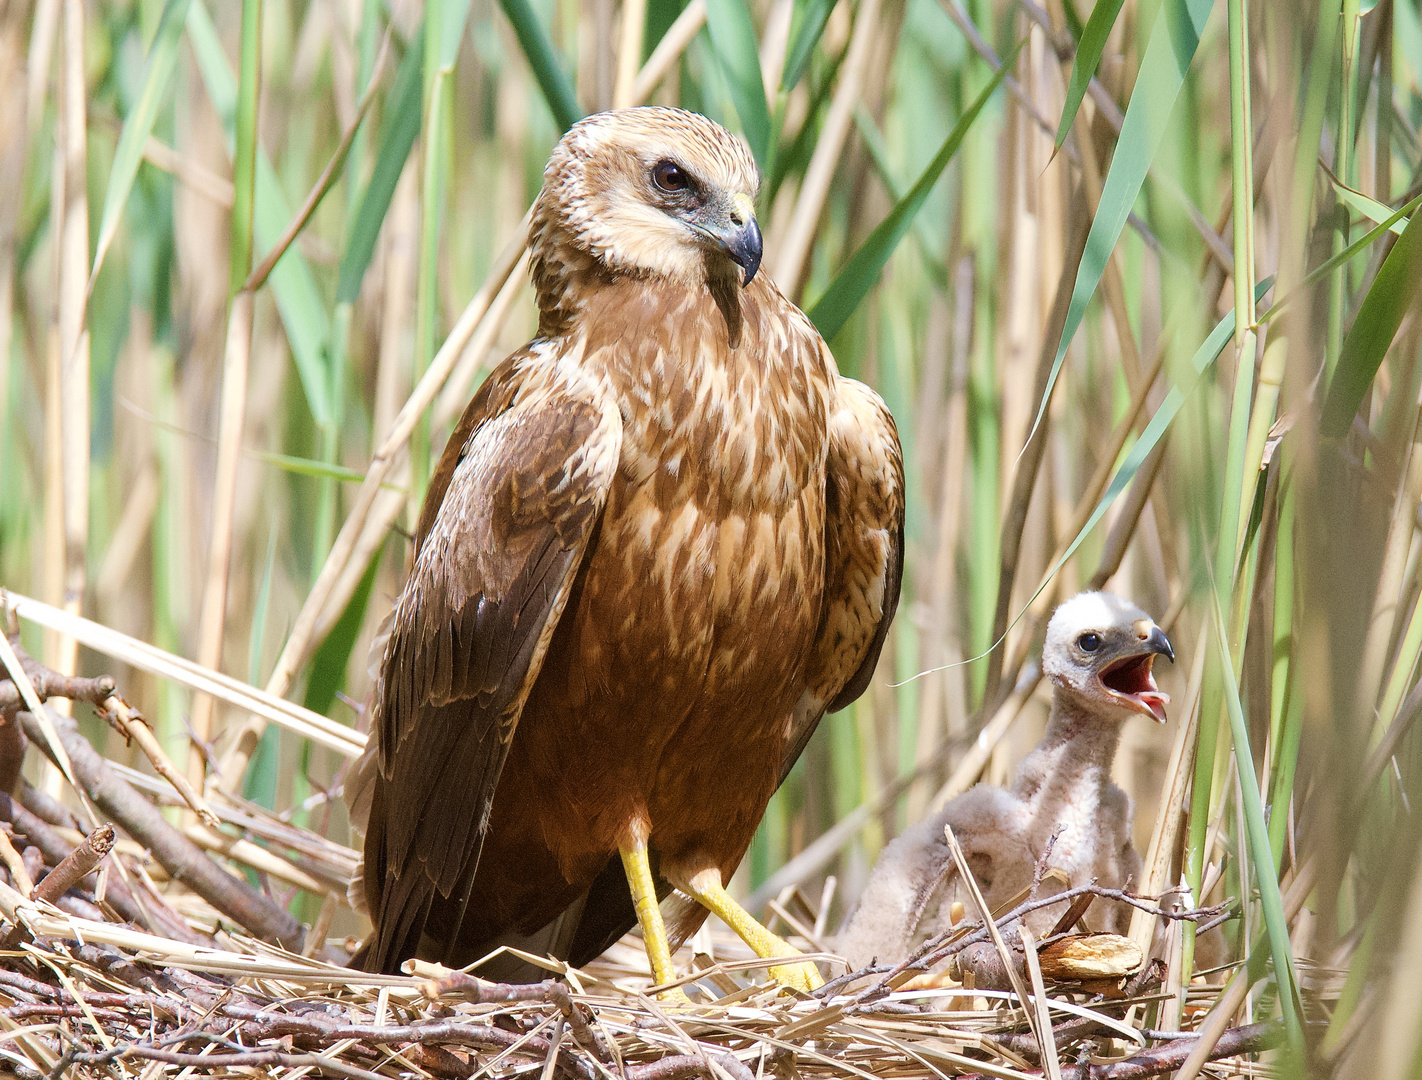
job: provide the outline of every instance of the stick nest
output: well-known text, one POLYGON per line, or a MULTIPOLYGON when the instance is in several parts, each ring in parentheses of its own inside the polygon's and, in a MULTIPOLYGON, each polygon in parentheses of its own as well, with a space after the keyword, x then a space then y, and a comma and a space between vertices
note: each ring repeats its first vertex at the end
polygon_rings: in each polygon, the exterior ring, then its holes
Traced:
MULTIPOLYGON (((766 962, 749 956, 736 939, 704 930, 679 958, 690 1005, 652 996, 640 941, 631 935, 587 970, 526 956, 553 976, 535 984, 500 984, 416 961, 403 976, 371 975, 344 967, 345 953, 324 940, 356 858, 353 851, 228 794, 196 794, 167 759, 153 760, 157 778, 103 760, 68 719, 42 703, 50 695, 90 701, 130 736, 143 733, 142 718, 115 695, 112 679, 64 681, 17 651, 0 686, 0 724, 20 728, 73 780, 77 812, 22 784, 19 799, 0 794, 0 1066, 21 1077, 303 1076, 472 1078, 522 1075, 577 1080, 672 1080, 679 1078, 970 1076, 1121 1080, 1179 1069, 1200 1038, 1191 1032, 1153 1030, 1145 1024, 1163 998, 1158 961, 1129 976, 1052 983, 1021 1007, 1016 993, 953 982, 972 950, 994 949, 1014 973, 1024 954, 1012 923, 1031 900, 996 920, 1009 944, 988 944, 988 928, 970 920, 925 945, 909 962, 839 976, 843 961, 813 952, 838 976, 813 996, 793 994, 765 981, 766 962), (313 927, 300 926, 270 894, 246 884, 243 867, 328 897, 313 927), (163 804, 187 807, 191 824, 178 828, 157 810, 163 804)), ((1207 1055, 1258 1076, 1268 1068, 1239 1061, 1273 1046, 1281 1033, 1270 1023, 1225 1029, 1207 1055)), ((816 950, 820 914, 793 889, 771 906, 803 948, 816 950)), ((1202 1017, 1219 995, 1219 987, 1198 984, 1183 991, 1186 1021, 1202 1017)), ((1044 963, 1062 952, 1062 934, 1033 945, 1044 963)), ((1073 912, 1097 889, 1073 890, 1073 912)), ((1038 986, 1049 963, 1027 965, 1038 986)), ((138 739, 152 759, 157 742, 138 739)))

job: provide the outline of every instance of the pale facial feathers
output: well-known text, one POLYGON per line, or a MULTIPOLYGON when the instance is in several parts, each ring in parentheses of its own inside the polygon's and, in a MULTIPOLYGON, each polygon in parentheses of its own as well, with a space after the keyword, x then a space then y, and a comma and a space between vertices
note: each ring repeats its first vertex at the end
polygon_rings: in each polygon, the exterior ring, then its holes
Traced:
POLYGON ((592 115, 573 126, 556 147, 544 173, 544 188, 535 211, 531 243, 536 260, 545 244, 567 244, 593 257, 608 272, 653 275, 695 285, 707 279, 707 256, 738 262, 752 275, 755 271, 734 255, 738 240, 748 243, 754 228, 755 264, 759 262, 759 233, 751 210, 759 187, 758 168, 745 142, 705 117, 679 109, 646 107, 592 115))
POLYGON ((1164 723, 1168 696, 1158 690, 1151 669, 1155 655, 1163 655, 1173 660, 1173 651, 1164 633, 1143 610, 1122 598, 1106 592, 1083 592, 1058 606, 1048 625, 1042 656, 1043 673, 1058 687, 1078 697, 1095 712, 1109 719, 1123 720, 1133 713, 1142 713, 1164 723))

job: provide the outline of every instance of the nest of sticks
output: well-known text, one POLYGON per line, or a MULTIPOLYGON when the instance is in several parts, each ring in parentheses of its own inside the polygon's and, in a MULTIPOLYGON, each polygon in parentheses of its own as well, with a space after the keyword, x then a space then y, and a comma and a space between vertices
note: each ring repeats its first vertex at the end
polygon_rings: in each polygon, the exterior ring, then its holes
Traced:
POLYGON ((1276 1023, 1230 1025, 1242 1002, 1212 983, 1173 987, 1161 962, 1088 980, 1064 977, 1061 945, 1093 896, 1124 898, 1168 921, 1211 916, 1092 886, 1024 903, 995 919, 965 917, 953 931, 929 941, 906 963, 851 972, 820 948, 829 896, 813 904, 792 888, 770 907, 787 937, 827 964, 835 977, 814 995, 796 995, 767 982, 765 967, 732 937, 705 930, 678 956, 690 1005, 653 995, 641 943, 632 935, 586 970, 525 956, 550 972, 543 983, 503 984, 413 961, 406 976, 371 975, 346 968, 344 949, 326 942, 333 915, 357 853, 231 795, 195 792, 109 678, 75 679, 48 671, 0 635, 0 776, 18 795, 0 795, 0 1068, 24 1078, 210 1075, 467 1078, 536 1075, 542 1080, 671 1080, 678 1077, 961 1076, 1122 1080, 1205 1066, 1216 1075, 1267 1075, 1258 1058, 1282 1038, 1276 1023), (87 701, 147 754, 157 776, 109 763, 47 699, 87 701), (26 740, 36 745, 70 779, 77 811, 16 779, 26 740), (303 925, 269 894, 248 884, 241 867, 328 897, 312 927, 303 925), (1047 902, 1068 905, 1058 933, 1025 945, 1012 926, 1024 910, 1047 902), (188 825, 173 825, 163 806, 182 806, 188 825), (997 962, 996 980, 973 975, 997 962), (1175 1021, 1173 1030, 1154 1029, 1163 1016, 1175 1021))

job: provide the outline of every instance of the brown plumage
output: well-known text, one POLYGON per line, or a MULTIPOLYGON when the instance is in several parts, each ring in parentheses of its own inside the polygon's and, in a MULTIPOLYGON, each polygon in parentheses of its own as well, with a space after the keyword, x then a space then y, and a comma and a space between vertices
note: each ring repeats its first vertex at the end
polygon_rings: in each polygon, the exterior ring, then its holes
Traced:
POLYGON ((662 890, 727 880, 746 850, 767 803, 824 712, 851 702, 867 685, 897 601, 902 560, 903 484, 899 443, 889 411, 870 389, 838 375, 828 349, 807 319, 757 270, 761 240, 751 210, 759 178, 745 145, 702 116, 651 107, 595 116, 576 125, 553 152, 529 232, 540 336, 492 372, 460 419, 433 477, 418 527, 414 568, 396 607, 374 695, 373 786, 362 883, 376 929, 363 960, 370 969, 391 971, 412 954, 467 962, 510 940, 581 963, 595 956, 637 920, 623 867, 631 852, 648 850, 662 890))

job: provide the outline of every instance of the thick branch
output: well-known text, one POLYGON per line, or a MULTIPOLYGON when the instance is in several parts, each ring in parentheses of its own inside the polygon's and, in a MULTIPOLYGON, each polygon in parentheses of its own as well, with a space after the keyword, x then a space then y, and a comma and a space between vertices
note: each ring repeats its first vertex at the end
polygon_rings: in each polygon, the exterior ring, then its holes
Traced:
MULTIPOLYGON (((97 705, 114 692, 115 682, 109 675, 87 678, 59 674, 38 663, 20 648, 17 642, 11 644, 41 701, 54 697, 90 702, 97 705)), ((24 704, 20 691, 12 679, 0 679, 0 715, 9 715, 24 704)))
MULTIPOLYGON (((1198 1039, 1191 1037, 1178 1039, 1142 1052, 1122 1061, 1104 1065, 1082 1065, 1062 1068, 1062 1080, 1139 1080, 1180 1069, 1198 1039)), ((1267 1050, 1278 1046, 1282 1042, 1283 1030, 1281 1023, 1269 1022, 1234 1028, 1224 1033, 1209 1056, 1210 1061, 1267 1050)))
MULTIPOLYGON (((78 730, 74 719, 50 714, 80 784, 95 804, 145 847, 170 874, 253 935, 299 952, 305 934, 296 917, 224 870, 164 819, 159 810, 113 771, 78 730)), ((39 747, 48 751, 38 720, 24 710, 17 713, 27 732, 39 747)))

